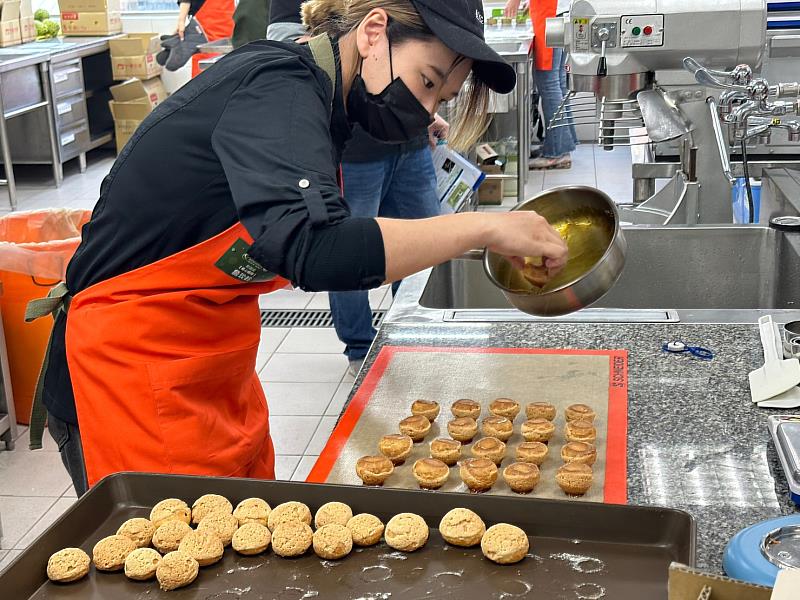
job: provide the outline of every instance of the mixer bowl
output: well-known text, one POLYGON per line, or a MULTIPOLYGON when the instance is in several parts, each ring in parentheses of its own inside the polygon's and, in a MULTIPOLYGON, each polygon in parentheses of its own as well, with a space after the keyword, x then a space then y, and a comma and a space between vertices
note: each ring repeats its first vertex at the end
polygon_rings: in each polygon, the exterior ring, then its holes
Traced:
POLYGON ((541 289, 533 286, 504 256, 485 250, 483 254, 484 271, 492 283, 501 289, 509 302, 523 312, 538 316, 561 316, 589 306, 603 296, 619 278, 625 263, 626 245, 615 204, 605 193, 587 186, 563 186, 550 189, 518 204, 511 211, 534 210, 559 231, 569 247, 568 261, 563 270, 541 289))

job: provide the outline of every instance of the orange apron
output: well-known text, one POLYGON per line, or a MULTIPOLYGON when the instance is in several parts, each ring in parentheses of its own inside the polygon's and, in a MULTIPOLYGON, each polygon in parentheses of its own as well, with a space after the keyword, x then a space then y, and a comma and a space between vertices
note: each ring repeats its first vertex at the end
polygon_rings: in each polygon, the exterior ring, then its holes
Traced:
POLYGON ((545 33, 546 19, 551 18, 556 16, 557 4, 557 0, 534 0, 531 4, 531 12, 534 35, 534 54, 535 68, 538 70, 552 70, 553 49, 546 46, 545 39, 545 33))
POLYGON ((254 368, 261 330, 258 296, 288 285, 280 276, 264 282, 269 275, 245 254, 253 239, 239 222, 213 238, 154 263, 91 286, 73 297, 67 314, 66 347, 89 485, 114 472, 134 471, 262 478, 274 478, 274 452, 270 436, 266 398, 254 368))
POLYGON ((209 42, 231 37, 233 33, 233 16, 235 8, 235 4, 234 0, 206 0, 200 9, 194 16, 200 23, 209 42))

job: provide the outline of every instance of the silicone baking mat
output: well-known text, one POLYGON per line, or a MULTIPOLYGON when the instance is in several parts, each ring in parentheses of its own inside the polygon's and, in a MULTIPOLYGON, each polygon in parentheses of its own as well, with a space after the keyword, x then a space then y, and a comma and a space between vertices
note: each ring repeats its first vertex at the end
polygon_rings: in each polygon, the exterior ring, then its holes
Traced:
MULTIPOLYGON (((339 422, 308 478, 308 482, 362 485, 354 469, 360 456, 378 454, 378 440, 385 434, 398 433, 398 422, 411 414, 410 405, 417 398, 439 401, 441 410, 424 442, 415 445, 411 455, 383 485, 392 488, 418 488, 411 466, 417 459, 429 456, 429 442, 438 437, 449 437, 446 427, 451 418, 450 405, 459 398, 469 398, 481 402, 483 409, 480 419, 489 416, 488 405, 494 398, 507 397, 519 402, 523 408, 514 421, 514 434, 507 444, 507 453, 500 470, 514 461, 514 450, 523 440, 519 428, 525 420, 524 405, 534 401, 549 401, 557 407, 556 428, 547 458, 540 467, 541 479, 530 497, 580 500, 625 504, 627 495, 626 458, 627 415, 627 352, 623 350, 581 350, 494 348, 437 348, 386 346, 382 349, 339 422), (563 464, 559 451, 564 443, 564 408, 575 402, 589 404, 596 411, 597 451, 593 484, 587 494, 579 498, 565 496, 555 481, 555 472, 563 464)), ((441 491, 468 492, 455 465, 441 491)), ((488 494, 514 494, 499 475, 498 481, 488 494)), ((471 444, 464 444, 462 458, 470 457, 471 444)))

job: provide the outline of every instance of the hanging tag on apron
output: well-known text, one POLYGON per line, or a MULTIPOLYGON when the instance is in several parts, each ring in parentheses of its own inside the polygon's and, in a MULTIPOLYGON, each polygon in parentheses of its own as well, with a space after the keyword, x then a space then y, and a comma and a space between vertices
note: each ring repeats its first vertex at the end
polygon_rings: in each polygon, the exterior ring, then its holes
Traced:
POLYGON ((245 283, 257 282, 256 283, 269 281, 277 276, 273 273, 269 272, 248 255, 250 245, 244 240, 240 238, 216 261, 215 266, 226 274, 245 283))

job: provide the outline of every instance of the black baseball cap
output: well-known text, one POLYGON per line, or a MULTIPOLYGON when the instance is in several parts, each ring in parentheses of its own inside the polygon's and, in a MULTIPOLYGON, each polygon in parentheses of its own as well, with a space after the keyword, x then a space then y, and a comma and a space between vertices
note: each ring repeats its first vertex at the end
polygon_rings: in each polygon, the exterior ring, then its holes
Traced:
POLYGON ((510 93, 516 85, 516 70, 485 42, 484 33, 484 14, 481 0, 410 0, 427 26, 442 43, 455 52, 474 61, 473 70, 474 75, 494 91, 500 93, 510 93))

